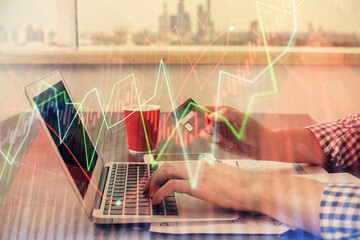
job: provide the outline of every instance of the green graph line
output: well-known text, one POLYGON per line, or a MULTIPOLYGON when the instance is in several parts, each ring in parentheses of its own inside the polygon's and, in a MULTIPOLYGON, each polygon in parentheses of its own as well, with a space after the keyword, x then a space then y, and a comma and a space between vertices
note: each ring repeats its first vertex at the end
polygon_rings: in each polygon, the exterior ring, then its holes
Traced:
MULTIPOLYGON (((249 114, 252 110, 253 105, 255 100, 263 97, 276 95, 278 92, 278 87, 273 67, 276 62, 283 56, 287 53, 290 47, 297 32, 297 27, 296 10, 305 0, 301 2, 296 6, 294 0, 292 0, 293 6, 292 11, 294 23, 294 27, 293 31, 286 48, 284 52, 277 57, 274 61, 272 61, 268 45, 266 38, 265 33, 262 16, 260 10, 260 5, 262 6, 269 7, 275 10, 280 10, 278 9, 266 4, 258 2, 256 3, 259 20, 265 47, 268 64, 269 69, 272 83, 273 90, 255 93, 250 96, 249 102, 245 111, 245 114, 239 132, 234 132, 235 128, 229 126, 231 130, 237 138, 237 139, 241 140, 243 138, 249 118, 249 114)), ((219 76, 217 97, 216 104, 216 111, 218 111, 220 103, 220 96, 222 85, 222 75, 225 72, 220 71, 219 76)), ((217 130, 217 123, 215 122, 214 126, 215 132, 214 130, 213 141, 215 142, 217 133, 216 128, 217 130)), ((212 153, 215 154, 216 149, 212 147, 212 153)), ((281 10, 283 13, 289 13, 285 10, 281 10)), ((223 118, 222 120, 226 122, 223 118)))
POLYGON ((1 171, 0 178, 1 181, 6 165, 7 163, 7 161, 5 161, 1 171))
MULTIPOLYGON (((270 77, 271 75, 273 89, 269 91, 260 92, 252 94, 247 107, 245 113, 239 132, 236 129, 226 117, 219 115, 218 114, 218 118, 225 122, 237 139, 241 140, 245 132, 249 117, 249 113, 251 112, 253 106, 256 99, 261 98, 268 96, 272 96, 278 93, 278 87, 274 71, 273 66, 279 59, 287 53, 292 43, 294 38, 297 31, 297 27, 296 10, 305 0, 301 2, 296 7, 294 0, 292 0, 293 6, 292 11, 294 22, 294 29, 292 34, 289 40, 287 47, 283 53, 281 54, 273 61, 271 59, 270 53, 264 30, 263 21, 260 10, 259 6, 261 5, 269 8, 269 5, 258 2, 256 3, 262 34, 264 41, 268 63, 268 67, 270 71, 270 77)), ((191 170, 188 159, 186 154, 184 153, 185 160, 189 177, 190 182, 193 189, 197 188, 197 182, 199 174, 201 162, 198 162, 195 171, 195 175, 191 170)), ((222 75, 226 72, 220 71, 219 74, 218 89, 217 93, 216 110, 217 112, 219 109, 219 105, 221 93, 222 83, 222 75)), ((192 105, 201 109, 206 112, 211 113, 211 111, 191 102, 187 107, 183 114, 180 118, 180 120, 185 116, 191 106, 192 105)), ((216 142, 217 128, 217 123, 215 120, 214 127, 213 142, 216 142)), ((169 142, 170 137, 164 145, 163 149, 161 149, 158 158, 154 160, 156 162, 164 151, 169 142)), ((212 148, 212 154, 215 155, 216 148, 212 148)), ((178 118, 176 128, 180 129, 179 127, 178 118)), ((171 138, 176 130, 174 129, 171 134, 171 138)), ((184 145, 182 141, 182 147, 184 152, 184 145)), ((278 10, 276 7, 272 9, 278 10)), ((286 10, 282 12, 288 13, 286 10)), ((175 111, 175 119, 177 117, 175 111)), ((209 160, 210 164, 213 161, 209 160)), ((178 136, 181 136, 180 132, 178 136)))
MULTIPOLYGON (((259 6, 265 6, 285 13, 289 13, 289 11, 283 10, 263 3, 257 2, 256 3, 258 13, 267 56, 268 64, 272 80, 273 89, 274 90, 252 94, 250 98, 241 127, 240 131, 238 132, 227 119, 222 116, 217 116, 227 124, 233 133, 238 139, 242 139, 245 130, 249 115, 248 114, 251 110, 255 100, 262 97, 271 96, 278 93, 278 89, 273 66, 279 59, 287 53, 293 39, 297 30, 296 17, 296 8, 305 2, 305 0, 302 1, 296 6, 293 0, 293 6, 292 12, 294 16, 294 24, 295 26, 294 31, 284 52, 272 61, 270 55, 270 53, 266 39, 264 28, 259 6)), ((83 101, 79 104, 79 109, 82 109, 82 106, 88 95, 94 92, 99 102, 102 114, 104 118, 96 143, 92 157, 93 157, 100 138, 100 134, 104 126, 109 129, 119 124, 125 120, 125 118, 111 125, 107 122, 106 117, 108 113, 109 104, 105 112, 101 105, 101 103, 97 89, 95 88, 87 93, 84 97, 83 101)), ((164 72, 165 82, 167 83, 173 110, 176 110, 173 101, 166 71, 163 61, 161 59, 159 67, 159 72, 155 86, 154 95, 147 100, 134 111, 141 110, 141 107, 146 104, 157 95, 160 72, 162 68, 164 72)), ((186 150, 184 146, 184 143, 178 121, 177 122, 176 126, 172 132, 173 135, 177 129, 179 133, 180 140, 186 163, 188 160, 186 150)), ((216 109, 218 110, 220 96, 220 92, 222 79, 222 75, 229 74, 223 71, 219 71, 219 77, 216 109)), ((0 152, 5 158, 10 165, 13 163, 18 151, 11 161, 9 158, 10 152, 15 139, 16 134, 14 134, 10 147, 6 156, 0 149, 0 152)), ((109 99, 109 103, 111 102, 116 86, 131 76, 136 85, 134 73, 130 75, 121 80, 114 85, 109 99)), ((22 118, 28 111, 20 115, 15 133, 17 132, 22 118)), ((170 140, 168 139, 160 153, 163 153, 170 140)), ((253 79, 257 80, 260 75, 264 74, 264 69, 258 76, 253 79)), ((189 175, 193 176, 192 173, 188 168, 189 175)), ((67 133, 66 131, 62 139, 64 139, 67 133)), ((196 187, 196 183, 191 185, 196 187)), ((22 143, 18 150, 19 151, 22 145, 22 143)), ((177 120, 180 119, 175 116, 177 120)), ((199 168, 195 171, 198 172, 199 168)), ((207 109, 201 109, 205 111, 207 109)), ((82 118, 83 116, 82 112, 81 110, 82 118)), ((195 172, 195 178, 197 175, 195 172)), ((183 117, 186 112, 184 112, 183 117)), ((31 122, 29 128, 31 127, 31 122)), ((238 79, 245 80, 240 78, 238 79)), ((70 126, 68 130, 69 132, 70 126)))

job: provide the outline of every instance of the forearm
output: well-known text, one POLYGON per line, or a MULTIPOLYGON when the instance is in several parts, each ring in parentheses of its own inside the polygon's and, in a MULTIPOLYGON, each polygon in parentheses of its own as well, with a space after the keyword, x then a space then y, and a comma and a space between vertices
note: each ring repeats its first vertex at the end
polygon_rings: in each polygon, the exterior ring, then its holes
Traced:
POLYGON ((323 191, 327 184, 324 184, 316 181, 293 176, 262 175, 255 187, 255 196, 258 196, 259 203, 257 211, 264 213, 278 220, 295 227, 298 227, 315 234, 320 235, 320 224, 319 213, 321 198, 323 191))
POLYGON ((271 131, 272 137, 271 143, 267 150, 267 154, 268 159, 276 161, 289 162, 294 162, 309 163, 313 164, 322 165, 325 161, 325 156, 323 150, 320 145, 317 139, 311 131, 305 128, 285 128, 283 129, 276 129, 271 131))

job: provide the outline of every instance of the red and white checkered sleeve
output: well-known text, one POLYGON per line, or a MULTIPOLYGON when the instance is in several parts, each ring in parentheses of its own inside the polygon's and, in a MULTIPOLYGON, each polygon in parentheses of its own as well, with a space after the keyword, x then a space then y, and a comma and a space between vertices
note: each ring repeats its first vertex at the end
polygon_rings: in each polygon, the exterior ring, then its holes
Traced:
POLYGON ((307 128, 312 131, 317 138, 320 144, 323 149, 324 153, 327 158, 335 168, 345 168, 351 165, 356 162, 360 164, 360 114, 352 114, 345 118, 331 122, 309 126, 307 128))

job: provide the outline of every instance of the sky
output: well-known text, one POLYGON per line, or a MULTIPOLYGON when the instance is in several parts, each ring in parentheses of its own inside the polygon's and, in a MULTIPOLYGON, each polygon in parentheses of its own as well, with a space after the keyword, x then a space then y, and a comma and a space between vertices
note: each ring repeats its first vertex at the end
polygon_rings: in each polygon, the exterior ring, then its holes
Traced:
MULTIPOLYGON (((123 25, 130 31, 135 32, 139 29, 146 29, 153 32, 158 32, 158 17, 162 13, 164 2, 168 5, 169 15, 176 13, 178 6, 178 0, 77 0, 79 19, 79 27, 81 32, 111 32, 123 25)), ((299 31, 306 31, 310 21, 316 29, 321 28, 326 31, 349 32, 360 31, 360 0, 295 0, 296 4, 301 4, 297 9, 297 23, 299 31)), ((43 28, 56 29, 61 25, 58 8, 58 1, 65 2, 74 0, 0 0, 0 26, 11 28, 18 24, 36 24, 43 28)), ((215 23, 216 31, 224 31, 232 25, 238 26, 239 31, 249 26, 249 22, 257 18, 256 0, 210 0, 212 7, 211 18, 215 23)), ((291 31, 294 26, 293 18, 287 14, 281 14, 277 11, 264 7, 260 7, 261 16, 267 27, 280 31, 291 31)), ((184 0, 185 6, 185 11, 189 13, 193 29, 195 29, 197 10, 200 4, 206 6, 207 0, 184 0)), ((290 10, 292 5, 292 0, 260 0, 264 3, 272 6, 290 10)))

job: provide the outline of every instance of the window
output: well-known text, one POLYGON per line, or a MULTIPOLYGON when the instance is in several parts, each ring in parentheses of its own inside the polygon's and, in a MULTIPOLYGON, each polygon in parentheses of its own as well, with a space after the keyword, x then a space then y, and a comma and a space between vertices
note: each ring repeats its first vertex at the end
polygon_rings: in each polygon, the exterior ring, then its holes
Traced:
POLYGON ((248 55, 256 54, 257 59, 253 59, 254 64, 268 64, 264 45, 270 46, 273 58, 290 51, 292 56, 284 61, 289 64, 308 64, 359 65, 358 57, 360 44, 360 2, 356 0, 339 1, 335 0, 166 0, 144 0, 130 1, 108 0, 50 0, 46 1, 34 0, 2 0, 0 4, 0 49, 4 54, 0 55, 0 63, 26 63, 30 62, 43 64, 52 63, 95 63, 158 63, 162 58, 166 63, 179 64, 199 61, 204 64, 246 64, 248 55), (21 52, 21 56, 5 49, 42 49, 38 52, 21 52), (48 48, 61 50, 52 52, 48 48))
POLYGON ((75 26, 75 19, 74 10, 75 2, 72 0, 66 0, 62 1, 58 0, 48 0, 44 1, 40 0, 2 0, 0 3, 0 48, 5 49, 20 48, 24 47, 30 49, 39 48, 43 48, 46 46, 68 46, 74 44, 76 34, 74 26, 75 26))
POLYGON ((293 46, 312 46, 329 47, 333 46, 354 47, 360 47, 360 2, 356 0, 339 1, 335 0, 275 0, 265 0, 261 1, 247 0, 243 1, 233 0, 165 0, 161 1, 153 0, 129 1, 105 0, 78 0, 79 44, 83 46, 174 46, 183 45, 187 46, 210 45, 229 46, 254 45, 259 46, 264 44, 263 35, 270 46, 285 46, 289 44, 293 46))

